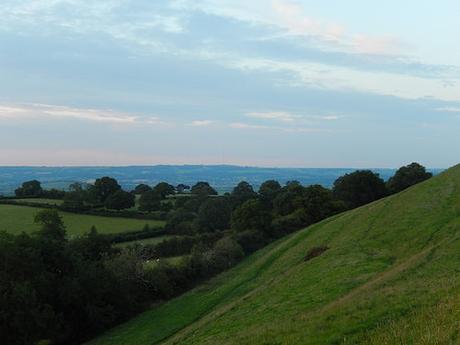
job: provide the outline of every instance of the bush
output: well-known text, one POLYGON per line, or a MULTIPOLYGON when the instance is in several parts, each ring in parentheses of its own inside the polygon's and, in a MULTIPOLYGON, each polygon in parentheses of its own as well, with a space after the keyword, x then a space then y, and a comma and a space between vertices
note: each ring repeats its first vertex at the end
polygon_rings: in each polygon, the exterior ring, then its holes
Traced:
POLYGON ((271 217, 270 213, 262 202, 256 199, 252 199, 245 202, 232 213, 231 222, 232 228, 238 231, 242 231, 250 229, 255 229, 265 231, 269 230, 270 225, 271 221, 271 217))
POLYGON ((307 253, 304 258, 304 261, 308 261, 322 254, 327 250, 330 248, 326 246, 317 246, 319 247, 314 247, 310 249, 307 253))
POLYGON ((366 204, 384 197, 387 193, 385 182, 376 174, 369 170, 359 170, 343 176, 337 179, 334 183, 333 191, 334 197, 345 202, 346 206, 349 208, 354 208, 366 204))
POLYGON ((426 171, 425 167, 417 163, 412 163, 408 165, 400 168, 399 168, 393 177, 391 177, 387 183, 388 188, 391 193, 397 193, 414 185, 424 181, 432 177, 432 173, 426 171))
POLYGON ((199 209, 196 221, 198 231, 202 232, 206 232, 220 230, 225 230, 229 228, 230 224, 231 208, 226 198, 211 198, 203 202, 199 209))
POLYGON ((287 234, 300 229, 308 225, 306 219, 306 215, 303 209, 300 209, 288 215, 275 218, 272 223, 272 232, 275 237, 279 237, 283 235, 287 234))
POLYGON ((236 241, 243 249, 246 254, 247 255, 256 251, 262 248, 269 242, 264 233, 258 230, 245 230, 247 231, 240 232, 234 235, 234 238, 236 241))
POLYGON ((121 190, 119 190, 111 194, 106 198, 104 203, 105 207, 109 209, 120 210, 130 208, 134 206, 135 206, 135 198, 134 194, 121 190))

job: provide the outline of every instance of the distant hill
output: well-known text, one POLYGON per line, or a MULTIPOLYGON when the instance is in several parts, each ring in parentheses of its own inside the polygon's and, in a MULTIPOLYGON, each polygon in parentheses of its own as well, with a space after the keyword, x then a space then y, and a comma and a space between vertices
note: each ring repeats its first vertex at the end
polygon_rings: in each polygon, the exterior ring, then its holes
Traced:
MULTIPOLYGON (((337 169, 331 168, 264 168, 223 165, 183 165, 179 166, 167 165, 152 166, 110 167, 0 167, 0 194, 9 195, 24 181, 36 179, 42 182, 45 188, 65 188, 73 182, 91 182, 101 176, 111 176, 117 179, 125 189, 130 189, 140 183, 154 184, 164 181, 175 185, 181 183, 192 185, 199 181, 208 181, 220 192, 230 191, 238 182, 245 180, 257 188, 264 180, 275 179, 282 183, 292 180, 297 180, 305 185, 314 184, 319 184, 329 187, 340 176, 356 169, 348 168, 337 169)), ((372 169, 380 174, 385 180, 395 173, 395 169, 372 169)), ((441 170, 433 169, 435 173, 441 170)))
POLYGON ((278 241, 249 257, 238 266, 186 294, 144 313, 93 341, 91 345, 122 344, 271 344, 455 344, 460 342, 460 334, 458 329, 460 293, 460 166, 456 166, 433 178, 400 193, 348 212, 338 215, 278 241), (306 254, 319 245, 330 248, 321 255, 305 261, 306 254))

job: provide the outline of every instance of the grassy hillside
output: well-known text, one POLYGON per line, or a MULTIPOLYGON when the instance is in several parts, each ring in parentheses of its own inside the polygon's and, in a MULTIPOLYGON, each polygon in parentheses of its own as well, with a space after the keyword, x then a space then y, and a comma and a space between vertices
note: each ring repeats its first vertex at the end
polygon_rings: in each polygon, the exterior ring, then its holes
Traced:
MULTIPOLYGON (((97 229, 99 233, 115 233, 119 232, 140 230, 147 224, 153 227, 164 225, 163 221, 120 218, 95 216, 91 215, 85 215, 62 212, 59 212, 62 216, 67 229, 68 234, 73 235, 83 234, 89 230, 94 225, 97 229)), ((0 207, 0 231, 4 230, 11 233, 30 232, 40 229, 33 221, 35 214, 43 209, 39 208, 12 205, 2 205, 0 207)))
POLYGON ((194 290, 141 315, 94 340, 92 345, 121 344, 311 344, 451 344, 460 342, 458 301, 460 297, 460 165, 436 177, 401 193, 329 219, 279 241, 250 257, 236 267, 194 290), (327 245, 330 249, 310 261, 304 261, 305 254, 314 246, 327 245))

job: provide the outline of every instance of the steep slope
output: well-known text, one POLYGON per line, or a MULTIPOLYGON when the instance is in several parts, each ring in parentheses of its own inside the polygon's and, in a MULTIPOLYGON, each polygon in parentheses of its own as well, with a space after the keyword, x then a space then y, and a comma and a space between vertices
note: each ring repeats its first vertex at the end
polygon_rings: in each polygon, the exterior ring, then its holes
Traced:
POLYGON ((460 342, 458 320, 460 313, 455 306, 460 300, 460 166, 456 166, 440 175, 401 193, 329 219, 279 241, 250 257, 234 269, 221 275, 207 284, 142 315, 94 340, 92 344, 338 344, 368 343, 373 344, 431 344, 460 342), (312 260, 304 261, 305 254, 314 246, 327 245, 330 249, 312 260))

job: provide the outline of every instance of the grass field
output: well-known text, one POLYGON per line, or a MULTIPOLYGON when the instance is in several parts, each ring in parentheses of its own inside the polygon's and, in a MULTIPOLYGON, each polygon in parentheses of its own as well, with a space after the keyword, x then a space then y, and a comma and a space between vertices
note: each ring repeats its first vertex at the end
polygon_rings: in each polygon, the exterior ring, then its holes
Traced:
POLYGON ((460 165, 444 173, 401 193, 329 219, 274 243, 244 260, 240 265, 191 291, 143 314, 117 327, 91 342, 92 345, 120 344, 267 344, 456 344, 460 343, 459 309, 460 293, 460 165), (323 245, 331 248, 320 256, 306 262, 303 257, 313 247, 323 245))
MULTIPOLYGON (((141 230, 145 224, 154 227, 163 226, 165 222, 154 220, 144 220, 124 218, 109 217, 105 217, 89 215, 84 215, 62 212, 60 212, 66 226, 68 235, 78 235, 86 232, 94 225, 97 229, 99 233, 112 233, 141 230)), ((38 230, 38 226, 32 222, 36 213, 43 209, 38 208, 13 205, 0 205, 0 231, 4 230, 13 233, 27 232, 29 233, 38 230)))
POLYGON ((12 201, 23 202, 33 203, 40 204, 60 205, 63 203, 63 200, 52 199, 40 198, 28 198, 24 199, 15 199, 12 201))

